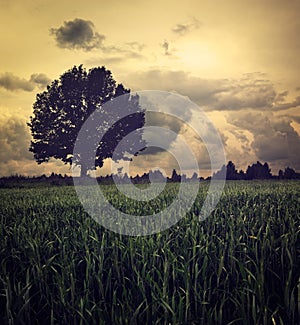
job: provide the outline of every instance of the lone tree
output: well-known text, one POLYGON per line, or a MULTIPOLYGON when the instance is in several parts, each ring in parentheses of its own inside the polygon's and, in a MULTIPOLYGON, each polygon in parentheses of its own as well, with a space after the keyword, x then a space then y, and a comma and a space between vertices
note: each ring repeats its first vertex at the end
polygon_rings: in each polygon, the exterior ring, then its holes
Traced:
MULTIPOLYGON (((92 68, 88 71, 81 65, 63 73, 58 80, 54 80, 51 85, 47 85, 47 91, 37 94, 35 103, 33 105, 33 113, 28 124, 33 138, 29 150, 34 153, 34 157, 38 164, 49 161, 51 157, 62 160, 66 164, 72 164, 81 165, 81 176, 86 176, 88 171, 97 167, 102 167, 104 159, 111 158, 118 143, 129 133, 142 127, 145 121, 145 111, 140 107, 138 95, 130 95, 130 90, 124 88, 123 84, 117 84, 110 71, 103 67, 92 68), (96 110, 100 110, 102 119, 98 129, 106 132, 99 143, 93 143, 96 149, 95 156, 85 160, 79 153, 75 158, 72 153, 78 133, 86 119, 96 110), (113 112, 115 124, 108 128, 110 115, 106 113, 104 104, 121 95, 125 95, 122 99, 122 118, 118 118, 119 111, 113 112)), ((92 142, 98 138, 87 134, 92 142)), ((141 132, 138 141, 143 143, 141 132)), ((134 151, 129 153, 136 154, 134 151)))

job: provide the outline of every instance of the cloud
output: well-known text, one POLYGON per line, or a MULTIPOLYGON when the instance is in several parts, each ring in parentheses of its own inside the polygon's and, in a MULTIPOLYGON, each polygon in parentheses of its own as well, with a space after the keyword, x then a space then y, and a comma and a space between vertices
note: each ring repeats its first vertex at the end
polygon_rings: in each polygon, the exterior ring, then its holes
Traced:
POLYGON ((175 71, 155 69, 133 74, 128 76, 129 80, 132 80, 132 88, 139 89, 153 89, 169 91, 175 91, 182 95, 187 96, 195 102, 202 105, 211 103, 214 99, 213 97, 215 93, 222 90, 224 81, 223 80, 205 79, 191 76, 190 74, 179 70, 175 71))
POLYGON ((70 167, 57 160, 52 160, 47 163, 39 165, 33 160, 28 160, 22 159, 24 160, 10 160, 5 163, 0 162, 1 173, 1 177, 4 176, 9 176, 19 174, 17 175, 32 176, 39 176, 43 174, 49 175, 53 172, 63 174, 71 174, 70 167))
POLYGON ((273 108, 273 109, 277 111, 291 109, 289 108, 294 108, 300 106, 300 96, 297 96, 294 101, 293 101, 289 103, 276 103, 273 108))
POLYGON ((240 110, 245 108, 262 109, 272 109, 276 96, 276 92, 272 83, 268 80, 260 79, 255 76, 246 76, 240 79, 234 80, 230 80, 224 83, 224 89, 219 92, 215 97, 216 101, 213 107, 217 110, 240 110))
POLYGON ((269 162, 280 162, 286 166, 291 166, 298 169, 300 168, 300 158, 299 154, 300 150, 300 137, 291 124, 292 119, 288 117, 280 117, 276 116, 270 112, 255 112, 247 110, 249 111, 231 112, 228 116, 227 121, 236 127, 240 130, 249 131, 253 136, 253 140, 250 145, 254 151, 258 159, 269 162))
POLYGON ((163 128, 167 128, 176 133, 179 133, 182 127, 183 128, 184 126, 184 122, 173 116, 165 113, 163 111, 162 113, 154 111, 146 111, 145 118, 145 125, 156 126, 163 128))
MULTIPOLYGON (((225 145, 226 155, 238 164, 239 168, 245 168, 249 164, 257 160, 268 161, 275 168, 289 166, 300 170, 300 139, 293 122, 299 123, 300 119, 297 109, 300 105, 299 97, 287 101, 288 91, 277 91, 271 80, 261 73, 245 74, 239 78, 231 79, 206 79, 192 76, 184 71, 172 71, 150 70, 145 72, 129 76, 129 80, 134 80, 140 89, 156 89, 176 92, 182 95, 187 96, 212 116, 212 121, 215 121, 225 145), (294 108, 294 114, 290 110, 288 118, 286 110, 294 108)), ((167 125, 172 125, 172 121, 166 121, 167 125)), ((162 126, 165 121, 161 120, 162 126)))
POLYGON ((192 115, 191 109, 185 101, 179 101, 174 95, 166 96, 160 92, 146 95, 140 98, 140 104, 145 110, 145 127, 155 127, 146 129, 143 134, 143 138, 148 147, 151 146, 151 148, 141 152, 140 155, 153 155, 161 153, 161 152, 170 148, 176 140, 178 134, 182 133, 182 130, 186 130, 188 125, 184 122, 191 119, 192 115), (180 119, 173 115, 170 114, 174 113, 181 117, 180 119), (160 109, 159 113, 156 109, 160 109))
MULTIPOLYGON (((193 168, 193 159, 188 159, 189 155, 186 146, 192 151, 196 160, 202 168, 210 168, 210 162, 207 150, 204 141, 210 146, 211 150, 215 147, 216 135, 210 124, 204 119, 201 110, 199 111, 195 105, 192 105, 190 101, 183 97, 172 94, 167 95, 163 92, 148 92, 140 96, 140 105, 146 109, 146 120, 145 127, 149 126, 153 127, 144 131, 143 137, 148 146, 156 146, 144 151, 139 155, 148 158, 144 161, 139 161, 145 169, 150 160, 153 164, 155 160, 159 161, 169 159, 164 151, 171 153, 177 158, 181 158, 181 167, 185 170, 189 170, 193 168), (185 146, 182 140, 186 142, 185 146), (165 150, 159 149, 164 148, 165 150)), ((172 169, 176 167, 170 165, 172 169)))
POLYGON ((0 87, 2 87, 6 89, 7 90, 13 91, 17 90, 32 91, 34 88, 34 84, 31 82, 23 78, 20 78, 12 74, 13 73, 5 72, 7 73, 3 73, 0 77, 0 87))
POLYGON ((160 45, 163 49, 165 57, 166 56, 171 56, 175 57, 173 54, 177 52, 176 47, 175 49, 173 45, 170 52, 170 44, 174 44, 174 42, 177 38, 185 35, 195 29, 198 29, 200 25, 200 21, 193 17, 187 22, 185 23, 179 23, 175 25, 172 29, 172 32, 177 35, 174 40, 174 37, 171 38, 171 42, 166 40, 161 44, 160 45))
POLYGON ((263 74, 259 73, 246 74, 239 78, 231 79, 207 79, 195 77, 184 71, 164 71, 156 69, 133 75, 128 77, 135 82, 132 88, 141 89, 156 89, 170 91, 175 91, 182 95, 187 96, 196 103, 207 111, 236 111, 243 110, 248 108, 260 111, 278 111, 300 106, 300 96, 291 102, 285 102, 288 91, 277 92, 272 82, 266 78, 263 74))
POLYGON ((42 89, 51 83, 51 79, 46 76, 45 74, 41 73, 37 74, 32 74, 30 78, 30 82, 31 82, 36 85, 37 85, 42 89))
POLYGON ((145 44, 140 43, 136 41, 131 41, 133 42, 127 42, 126 41, 125 46, 130 48, 133 51, 138 52, 136 51, 140 52, 145 48, 145 44))
POLYGON ((101 49, 104 54, 109 55, 114 55, 114 57, 116 57, 115 55, 119 56, 123 58, 137 58, 139 59, 143 57, 141 53, 144 47, 144 45, 137 42, 130 42, 126 43, 121 46, 103 46, 101 49))
POLYGON ((186 34, 192 30, 197 29, 199 28, 200 24, 201 24, 199 20, 194 17, 192 17, 189 22, 183 23, 179 23, 175 25, 172 29, 172 32, 178 35, 182 36, 186 34))
POLYGON ((231 132, 240 143, 248 145, 249 144, 249 140, 247 136, 245 135, 244 130, 238 130, 234 129, 232 130, 231 131, 231 132))
MULTIPOLYGON (((194 137, 194 133, 190 132, 180 133, 178 137, 175 137, 171 143, 163 139, 164 135, 161 131, 156 137, 161 145, 165 144, 167 148, 166 150, 155 147, 150 147, 136 157, 133 158, 132 166, 132 170, 139 172, 149 170, 156 167, 162 168, 169 175, 175 167, 179 172, 178 158, 181 158, 181 173, 190 173, 193 167, 192 161, 191 161, 185 157, 189 157, 189 149, 198 163, 201 170, 209 170, 211 166, 209 156, 206 148, 204 144, 194 137)), ((155 135, 151 134, 151 138, 155 141, 155 135)))
POLYGON ((41 89, 45 87, 51 81, 46 75, 41 73, 37 74, 32 74, 29 80, 16 76, 9 72, 6 72, 0 75, 0 87, 10 91, 16 91, 20 90, 27 91, 29 92, 34 90, 37 85, 40 89, 41 89))
POLYGON ((76 18, 71 21, 65 21, 61 27, 57 28, 51 28, 50 32, 54 37, 59 48, 72 49, 81 49, 87 51, 97 48, 101 47, 106 36, 102 35, 95 31, 94 25, 92 21, 76 18))
POLYGON ((145 58, 142 52, 145 47, 145 45, 135 41, 131 42, 127 42, 119 46, 104 46, 103 44, 100 50, 103 54, 103 55, 92 58, 85 61, 87 65, 99 65, 108 64, 115 63, 113 64, 120 63, 124 64, 124 60, 140 60, 145 58))
POLYGON ((299 116, 295 115, 292 115, 290 116, 292 120, 293 121, 300 124, 300 116, 298 115, 299 116))
POLYGON ((282 92, 277 94, 276 101, 279 103, 285 100, 285 98, 289 93, 288 91, 284 91, 282 92))
POLYGON ((64 174, 70 172, 69 167, 65 165, 60 161, 56 160, 52 160, 48 163, 38 165, 35 161, 31 152, 28 151, 31 138, 29 129, 26 124, 26 120, 17 116, 7 115, 1 115, 0 120, 0 168, 1 172, 0 176, 8 176, 16 174, 25 175, 34 175, 49 174, 53 171, 64 174))
POLYGON ((169 43, 165 40, 162 45, 162 47, 164 50, 164 55, 170 55, 169 50, 169 43))
POLYGON ((1 119, 0 124, 0 145, 1 149, 0 154, 0 160, 2 163, 6 163, 10 160, 17 160, 30 159, 33 157, 28 150, 30 142, 30 135, 25 121, 19 118, 15 117, 10 117, 1 119))

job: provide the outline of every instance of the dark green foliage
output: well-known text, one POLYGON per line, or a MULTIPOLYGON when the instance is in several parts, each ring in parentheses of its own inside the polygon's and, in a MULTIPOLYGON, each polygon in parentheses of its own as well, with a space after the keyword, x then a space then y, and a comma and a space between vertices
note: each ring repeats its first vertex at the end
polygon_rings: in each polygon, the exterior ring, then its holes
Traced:
POLYGON ((82 66, 77 67, 75 66, 60 76, 59 80, 55 80, 47 88, 47 90, 41 93, 36 96, 36 101, 33 106, 33 116, 31 116, 29 125, 33 139, 29 150, 34 153, 34 157, 38 163, 48 162, 51 157, 62 160, 66 164, 76 164, 81 165, 81 172, 84 177, 88 170, 97 167, 102 167, 104 159, 112 157, 115 148, 120 140, 129 133, 136 129, 141 128, 144 124, 144 113, 139 104, 138 95, 130 96, 130 90, 124 88, 122 84, 116 84, 110 71, 104 67, 100 67, 91 69, 87 72, 82 66), (102 119, 97 130, 103 130, 106 132, 100 143, 97 139, 97 134, 91 134, 90 130, 84 130, 86 137, 93 145, 96 151, 96 160, 92 157, 82 157, 83 153, 73 158, 73 151, 76 138, 85 121, 95 110, 101 110, 102 119), (102 109, 104 104, 123 94, 122 106, 109 114, 114 115, 114 120, 117 121, 111 128, 106 127, 112 116, 108 117, 106 110, 102 109), (126 113, 126 117, 119 119, 119 113, 126 113))

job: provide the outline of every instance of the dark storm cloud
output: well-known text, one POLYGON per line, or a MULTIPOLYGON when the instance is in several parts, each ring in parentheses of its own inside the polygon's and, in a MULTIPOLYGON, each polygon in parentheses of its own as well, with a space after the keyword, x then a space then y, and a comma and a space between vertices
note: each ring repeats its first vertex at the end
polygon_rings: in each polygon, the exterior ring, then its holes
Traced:
POLYGON ((39 88, 43 88, 48 84, 49 84, 51 80, 44 74, 41 73, 37 74, 32 74, 29 80, 16 76, 9 72, 6 72, 0 75, 0 87, 10 91, 16 91, 20 90, 27 91, 29 92, 34 90, 37 85, 39 88))
POLYGON ((175 25, 172 29, 172 30, 174 33, 179 35, 182 36, 186 34, 192 30, 195 29, 199 28, 200 24, 199 19, 198 21, 195 17, 191 18, 189 22, 185 23, 179 23, 175 25))
POLYGON ((57 44, 59 48, 74 49, 83 49, 81 50, 89 51, 95 48, 98 48, 102 46, 102 43, 105 38, 105 36, 98 33, 95 30, 93 22, 86 20, 76 18, 71 21, 65 21, 61 27, 57 28, 51 28, 50 32, 55 38, 57 44))
POLYGON ((242 130, 246 130, 252 133, 253 139, 251 146, 258 158, 263 161, 274 162, 279 161, 283 162, 286 166, 292 166, 298 169, 300 168, 300 158, 299 154, 300 150, 300 137, 291 125, 292 119, 285 117, 278 117, 269 112, 264 112, 243 111, 239 112, 233 112, 228 115, 227 122, 242 130))

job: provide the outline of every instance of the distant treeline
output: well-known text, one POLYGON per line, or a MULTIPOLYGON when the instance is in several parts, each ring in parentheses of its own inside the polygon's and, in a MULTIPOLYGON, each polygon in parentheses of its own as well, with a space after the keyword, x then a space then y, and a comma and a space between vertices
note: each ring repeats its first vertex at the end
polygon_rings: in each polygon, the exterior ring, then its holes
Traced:
POLYGON ((31 177, 27 176, 19 175, 18 174, 0 178, 0 188, 12 188, 16 187, 20 188, 29 187, 41 187, 49 185, 50 187, 51 185, 58 186, 73 185, 73 180, 71 176, 52 173, 49 177, 44 174, 40 176, 35 176, 31 177))
MULTIPOLYGON (((146 184, 153 182, 160 182, 164 181, 169 182, 188 182, 201 181, 213 179, 219 179, 223 178, 226 172, 226 180, 255 180, 274 179, 285 180, 300 179, 300 173, 297 173, 293 168, 287 167, 283 170, 279 170, 278 175, 272 175, 271 170, 266 162, 263 164, 258 161, 247 168, 246 171, 236 169, 235 164, 230 160, 227 165, 222 166, 221 170, 206 178, 200 176, 195 172, 192 177, 188 177, 184 174, 181 175, 174 169, 171 176, 165 178, 159 170, 151 171, 142 175, 137 175, 133 177, 126 174, 101 176, 96 179, 101 184, 111 184, 115 183, 116 178, 120 178, 123 183, 146 184)), ((57 174, 52 172, 50 176, 45 175, 30 177, 29 176, 15 175, 0 178, 0 188, 41 186, 46 185, 53 185, 58 186, 69 185, 73 185, 73 180, 72 176, 57 174)), ((84 184, 91 182, 93 179, 88 177, 84 179, 84 184)))
POLYGON ((227 165, 227 166, 223 165, 222 170, 218 172, 213 175, 213 178, 221 178, 224 174, 226 169, 226 179, 231 180, 252 180, 259 179, 257 180, 268 179, 300 179, 300 173, 297 173, 293 168, 287 167, 283 170, 279 170, 278 175, 272 175, 271 170, 267 162, 263 164, 258 161, 247 168, 246 173, 242 170, 238 171, 237 170, 234 163, 230 160, 227 165))

